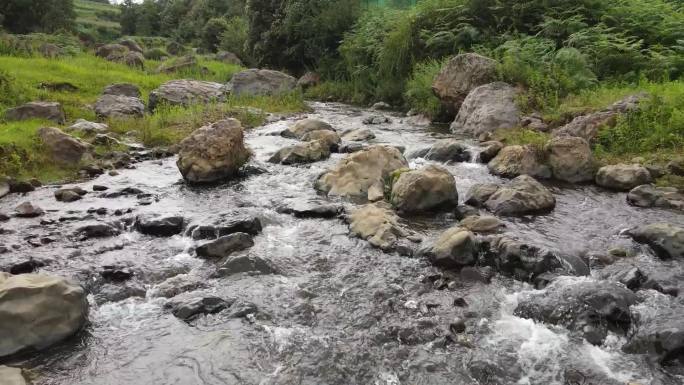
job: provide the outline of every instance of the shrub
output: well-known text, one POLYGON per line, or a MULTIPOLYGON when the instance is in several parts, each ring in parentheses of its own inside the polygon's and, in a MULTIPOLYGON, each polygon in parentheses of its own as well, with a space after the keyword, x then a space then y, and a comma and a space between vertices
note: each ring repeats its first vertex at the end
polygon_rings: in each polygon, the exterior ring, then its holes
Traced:
POLYGON ((169 55, 165 50, 161 48, 155 47, 156 48, 152 48, 145 51, 144 54, 145 59, 152 60, 160 60, 165 57, 169 57, 169 55))
POLYGON ((243 17, 239 17, 235 16, 227 21, 227 27, 220 37, 220 48, 223 50, 235 53, 240 59, 246 62, 249 62, 246 47, 249 26, 247 20, 243 17))
POLYGON ((432 83, 446 61, 445 59, 441 61, 429 59, 416 65, 411 76, 406 86, 405 96, 406 102, 409 108, 419 113, 424 114, 432 119, 436 119, 440 116, 441 106, 441 102, 434 94, 432 90, 432 83))
POLYGON ((204 50, 210 52, 217 52, 223 35, 230 27, 227 21, 222 18, 212 18, 207 23, 202 30, 200 38, 200 47, 204 50))

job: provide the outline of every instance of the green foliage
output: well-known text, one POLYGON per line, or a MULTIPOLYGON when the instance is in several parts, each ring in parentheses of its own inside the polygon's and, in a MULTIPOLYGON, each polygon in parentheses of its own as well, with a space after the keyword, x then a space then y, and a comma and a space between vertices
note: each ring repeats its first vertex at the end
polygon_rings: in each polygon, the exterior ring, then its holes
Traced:
POLYGON ((231 52, 235 54, 244 62, 251 62, 245 42, 247 41, 249 25, 245 17, 236 16, 231 18, 227 21, 226 28, 220 37, 220 49, 231 52))
POLYGON ((325 81, 313 87, 308 88, 305 92, 305 97, 310 99, 319 100, 327 100, 350 103, 357 102, 354 99, 355 91, 352 83, 347 81, 325 81))
POLYGON ((200 47, 208 52, 217 52, 219 45, 221 42, 221 37, 228 31, 229 27, 228 22, 222 18, 212 18, 207 23, 202 30, 200 38, 200 47))
POLYGON ((170 55, 163 48, 155 47, 144 51, 144 57, 149 60, 160 60, 165 57, 169 57, 170 55))
POLYGON ((63 30, 69 30, 73 29, 76 16, 73 4, 73 0, 3 0, 0 4, 0 14, 3 15, 2 20, 2 27, 10 32, 24 34, 34 32, 42 32, 51 33, 63 30))
POLYGON ((540 150, 542 150, 550 138, 550 134, 528 129, 516 129, 512 130, 503 130, 495 132, 494 138, 508 145, 530 145, 540 150))
POLYGON ((441 61, 430 59, 416 65, 410 78, 406 85, 406 89, 404 96, 408 107, 413 110, 434 119, 438 118, 441 108, 441 102, 434 94, 432 90, 432 83, 444 64, 446 60, 441 61))

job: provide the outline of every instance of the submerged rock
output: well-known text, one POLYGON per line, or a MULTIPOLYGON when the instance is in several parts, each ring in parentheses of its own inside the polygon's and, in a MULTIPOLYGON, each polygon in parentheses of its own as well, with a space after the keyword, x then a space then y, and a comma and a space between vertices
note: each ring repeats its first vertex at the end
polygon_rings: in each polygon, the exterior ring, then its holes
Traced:
POLYGON ((657 207, 670 208, 684 210, 684 194, 680 192, 675 188, 669 187, 657 187, 650 184, 635 187, 627 195, 627 202, 632 205, 640 207, 657 207))
POLYGON ((626 164, 618 164, 616 165, 610 165, 602 167, 598 170, 596 177, 596 182, 598 185, 609 189, 621 191, 628 191, 640 185, 651 183, 651 176, 647 168, 637 164, 628 165, 626 164))
POLYGON ((477 87, 470 92, 463 102, 454 121, 451 125, 451 131, 455 133, 472 135, 476 137, 481 134, 486 133, 491 133, 500 129, 509 129, 517 127, 520 121, 520 112, 515 101, 517 93, 514 87, 502 82, 496 82, 477 87))
POLYGON ((76 234, 83 239, 100 238, 115 236, 120 234, 120 230, 116 227, 110 224, 101 222, 99 223, 93 223, 85 225, 80 227, 76 230, 76 234))
POLYGON ((296 202, 296 203, 277 208, 277 211, 280 213, 293 215, 298 218, 334 218, 341 214, 345 210, 341 205, 329 204, 322 202, 318 203, 314 202, 296 202))
POLYGON ((636 227, 627 231, 626 234, 632 237, 637 242, 646 244, 651 247, 657 256, 662 259, 684 258, 684 229, 668 223, 656 223, 636 227))
POLYGON ((499 215, 520 215, 542 213, 552 210, 555 206, 555 198, 549 190, 533 178, 526 175, 521 175, 502 187, 496 190, 487 200, 484 205, 489 210, 499 215))
POLYGON ((393 147, 376 145, 351 154, 344 158, 332 169, 321 175, 315 183, 315 188, 329 195, 342 196, 352 198, 359 198, 372 201, 382 199, 385 182, 395 170, 408 167, 408 163, 399 150, 393 147))
POLYGON ((524 146, 516 145, 511 146, 507 146, 500 150, 496 156, 488 163, 488 167, 491 173, 497 175, 508 178, 513 178, 524 174, 535 177, 544 178, 550 178, 552 174, 548 166, 541 163, 542 154, 533 147, 528 145, 524 146))
POLYGON ((197 257, 208 258, 224 258, 235 252, 245 250, 255 245, 251 235, 244 233, 234 233, 229 235, 223 236, 213 241, 204 244, 196 248, 197 257))
POLYGON ((372 245, 386 251, 394 250, 397 243, 400 238, 407 236, 407 232, 403 230, 399 224, 399 217, 383 204, 367 204, 352 211, 347 218, 350 228, 350 232, 356 236, 367 241, 372 245))
POLYGON ((661 296, 650 299, 645 303, 634 307, 638 321, 633 327, 629 337, 629 341, 623 346, 623 350, 628 353, 649 354, 657 358, 660 363, 664 365, 681 364, 684 353, 684 303, 679 299, 672 299, 661 296))
POLYGON ((476 233, 480 233, 493 232, 499 229, 504 226, 503 222, 496 217, 487 215, 481 216, 469 216, 460 221, 459 226, 476 233))
POLYGON ((543 291, 527 293, 519 302, 514 314, 521 317, 563 326, 582 335, 588 342, 597 345, 601 345, 610 331, 625 335, 632 322, 632 314, 629 307, 637 302, 637 298, 633 292, 622 286, 611 282, 594 280, 589 278, 579 278, 561 277, 556 279, 543 291))
POLYGON ((445 109, 452 116, 456 115, 460 108, 463 102, 471 91, 477 87, 489 83, 495 79, 496 73, 496 61, 492 59, 473 53, 466 53, 457 55, 450 59, 442 68, 432 84, 432 90, 436 96, 440 99, 445 109))
POLYGON ((234 177, 249 158, 251 154, 245 146, 243 130, 240 122, 235 119, 226 119, 200 128, 196 130, 179 144, 179 149, 177 165, 185 180, 194 183, 200 183, 215 182, 234 177))
POLYGON ((225 276, 242 273, 276 274, 279 273, 278 269, 269 260, 256 256, 248 256, 245 255, 241 256, 230 257, 218 270, 218 275, 225 276))
POLYGON ((286 165, 291 165, 316 162, 330 157, 330 146, 321 141, 316 140, 286 147, 281 149, 271 156, 268 161, 272 163, 278 163, 286 165))
POLYGON ((148 235, 162 237, 168 237, 174 235, 179 234, 183 231, 184 223, 184 218, 180 216, 159 217, 148 215, 140 215, 136 218, 135 225, 136 230, 143 234, 148 235))
POLYGON ((418 170, 414 170, 403 172, 393 183, 390 201, 394 207, 402 212, 409 213, 415 213, 442 208, 450 208, 458 205, 458 195, 454 177, 449 171, 442 167, 434 165, 428 165, 418 170))
POLYGON ((217 313, 230 307, 234 301, 227 301, 221 298, 214 296, 193 298, 188 300, 180 301, 171 304, 173 315, 186 321, 190 321, 202 315, 217 313))
POLYGON ((74 334, 81 329, 87 320, 88 310, 88 302, 83 288, 60 277, 35 274, 12 275, 7 273, 0 273, 0 336, 0 357, 6 356, 29 349, 41 350, 61 341, 74 334))
POLYGON ((30 102, 17 107, 8 109, 5 113, 5 118, 8 120, 24 120, 35 119, 50 120, 58 124, 64 124, 66 119, 64 111, 60 103, 53 102, 34 101, 36 102, 30 102))
POLYGON ((82 199, 82 196, 86 195, 88 192, 79 187, 74 187, 72 188, 62 188, 55 191, 54 195, 57 201, 68 202, 73 202, 82 199))
POLYGON ((219 224, 213 225, 194 225, 189 227, 186 233, 196 240, 203 239, 216 239, 220 237, 236 233, 246 233, 252 235, 258 235, 262 230, 261 222, 258 217, 244 216, 237 216, 219 224))

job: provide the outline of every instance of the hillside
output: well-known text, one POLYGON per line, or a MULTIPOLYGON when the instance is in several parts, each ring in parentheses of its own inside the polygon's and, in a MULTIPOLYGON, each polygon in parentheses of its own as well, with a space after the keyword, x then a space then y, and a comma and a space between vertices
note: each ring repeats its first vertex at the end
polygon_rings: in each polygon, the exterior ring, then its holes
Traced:
POLYGON ((120 12, 119 8, 114 5, 85 0, 74 0, 74 8, 76 12, 76 23, 79 31, 86 32, 95 35, 103 40, 110 39, 120 36, 121 28, 118 19, 120 12))

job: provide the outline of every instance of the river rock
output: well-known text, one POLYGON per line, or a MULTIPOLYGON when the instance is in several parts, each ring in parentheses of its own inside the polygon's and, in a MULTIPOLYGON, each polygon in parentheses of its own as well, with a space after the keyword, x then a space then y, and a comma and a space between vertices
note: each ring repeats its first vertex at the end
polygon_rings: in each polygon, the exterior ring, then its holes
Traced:
POLYGON ((662 259, 684 258, 684 229, 668 223, 655 223, 651 224, 638 226, 627 231, 626 234, 630 236, 637 242, 645 244, 651 247, 657 256, 662 259))
POLYGON ((496 184, 486 183, 480 183, 472 186, 466 195, 465 203, 472 206, 477 207, 484 207, 485 203, 493 194, 499 190, 500 186, 496 184))
POLYGON ((674 175, 680 176, 684 176, 684 157, 680 158, 678 158, 668 162, 667 167, 668 172, 674 175))
POLYGON ((478 155, 478 161, 482 163, 488 163, 498 155, 498 154, 504 147, 503 143, 496 141, 488 141, 480 143, 482 149, 478 155))
POLYGON ((524 297, 520 299, 514 313, 518 316, 565 327, 580 334, 590 343, 597 345, 601 345, 610 331, 624 335, 632 323, 632 315, 630 306, 636 303, 637 298, 633 292, 623 286, 607 281, 599 281, 589 278, 558 277, 542 292, 527 292, 524 297))
POLYGON ((138 117, 142 117, 146 108, 140 98, 120 95, 113 95, 107 94, 99 97, 94 106, 95 112, 99 117, 106 118, 117 118, 138 117))
POLYGON ((508 178, 513 178, 524 174, 541 178, 551 178, 551 172, 549 167, 541 163, 542 154, 533 147, 528 145, 523 146, 519 145, 513 145, 502 148, 498 153, 488 164, 489 171, 493 174, 508 178))
POLYGON ((54 195, 57 201, 66 202, 73 202, 82 199, 82 195, 85 195, 85 191, 79 188, 64 188, 55 190, 54 195))
POLYGON ((376 125, 388 123, 391 123, 391 120, 387 117, 383 115, 372 115, 363 119, 362 123, 368 125, 376 125))
POLYGON ((450 208, 458 205, 458 195, 454 176, 447 170, 441 166, 429 165, 418 170, 414 170, 401 173, 399 177, 393 183, 391 195, 391 201, 394 207, 402 212, 409 213, 416 213, 441 208, 450 208))
POLYGON ((10 184, 7 180, 0 178, 0 198, 1 198, 9 194, 10 192, 10 184))
POLYGON ((235 252, 245 250, 255 245, 251 235, 244 233, 236 233, 218 238, 217 240, 206 243, 196 248, 197 257, 208 258, 224 258, 235 252))
POLYGON ((102 94, 105 95, 114 95, 132 97, 137 98, 141 98, 141 93, 139 87, 133 84, 129 83, 114 83, 116 84, 111 84, 105 87, 102 94))
POLYGON ((407 235, 406 231, 402 229, 399 223, 399 217, 385 205, 381 203, 368 204, 353 210, 346 219, 349 225, 351 234, 368 241, 371 245, 386 251, 390 251, 394 249, 399 239, 407 235))
POLYGON ((328 130, 317 130, 313 131, 310 131, 301 136, 301 141, 320 141, 326 145, 331 151, 337 150, 341 140, 340 136, 336 132, 328 130))
POLYGON ((553 138, 546 144, 545 149, 547 153, 548 163, 555 179, 572 183, 577 183, 591 181, 594 179, 595 167, 592 152, 589 143, 582 138, 565 136, 553 138))
POLYGON ((426 153, 418 155, 426 159, 441 162, 467 162, 471 159, 471 154, 467 146, 461 141, 453 139, 443 139, 436 142, 424 152, 426 153))
POLYGON ((459 226, 463 228, 476 233, 480 233, 493 232, 499 229, 504 226, 503 222, 494 216, 484 215, 482 216, 477 215, 473 216, 469 216, 460 221, 459 226))
POLYGON ((28 383, 24 377, 20 368, 11 367, 5 366, 0 366, 0 385, 27 385, 28 383))
POLYGON ((231 257, 219 268, 218 273, 221 276, 227 276, 235 274, 244 273, 275 274, 279 273, 277 268, 268 260, 257 256, 240 255, 238 256, 231 257))
POLYGON ((643 166, 636 164, 626 165, 628 164, 618 164, 616 165, 610 165, 601 167, 596 174, 596 183, 600 186, 610 189, 620 191, 628 191, 640 185, 651 183, 651 177, 649 171, 643 166))
POLYGON ((330 157, 330 150, 328 145, 321 141, 316 140, 286 147, 281 149, 271 156, 268 161, 272 163, 278 163, 288 165, 316 162, 330 157))
POLYGON ((485 203, 485 207, 489 210, 499 215, 521 215, 547 212, 551 210, 555 207, 555 199, 552 193, 541 184, 533 178, 527 175, 521 175, 499 189, 489 197, 485 203))
POLYGON ((116 227, 110 224, 106 223, 99 222, 97 223, 92 223, 84 225, 80 227, 76 230, 76 235, 83 239, 99 238, 103 238, 115 236, 120 234, 120 230, 116 227))
POLYGON ((261 222, 258 217, 246 216, 237 216, 217 225, 198 225, 188 226, 187 234, 196 240, 203 239, 214 239, 231 234, 240 232, 249 234, 253 236, 259 234, 262 230, 261 222))
POLYGON ((205 297, 199 297, 177 302, 171 304, 173 315, 185 321, 190 321, 202 315, 209 314, 214 314, 230 307, 233 301, 229 302, 221 298, 214 296, 207 296, 205 297))
POLYGON ((39 119, 50 120, 58 124, 64 124, 66 119, 64 111, 60 103, 52 102, 34 101, 36 102, 30 102, 17 107, 6 110, 5 117, 8 120, 20 120, 39 119))
POLYGON ((321 130, 325 130, 335 132, 334 128, 329 124, 323 121, 315 119, 307 118, 298 121, 294 124, 282 132, 281 135, 288 138, 302 139, 308 133, 321 130))
POLYGON ((149 98, 149 106, 150 110, 154 110, 158 106, 163 104, 172 105, 188 106, 192 104, 204 104, 225 101, 227 94, 227 89, 223 84, 214 82, 194 80, 173 80, 165 83, 150 93, 149 98))
POLYGON ((78 119, 73 125, 69 127, 69 130, 81 132, 85 134, 89 134, 104 133, 108 131, 109 129, 108 125, 104 123, 100 123, 92 122, 82 119, 78 119))
POLYGON ((319 85, 321 79, 319 74, 311 71, 309 71, 299 78, 296 85, 304 90, 319 85))
POLYGON ((459 226, 455 226, 443 232, 433 244, 425 248, 421 249, 420 254, 426 257, 434 265, 445 268, 458 268, 475 264, 478 258, 478 254, 480 250, 480 245, 474 234, 468 230, 459 226))
POLYGON ((369 129, 365 128, 361 128, 357 129, 351 130, 342 134, 341 139, 345 141, 352 142, 356 142, 367 141, 375 138, 375 134, 369 129))
POLYGON ((243 128, 237 119, 225 119, 196 130, 179 144, 179 148, 177 165, 185 180, 192 183, 199 183, 216 182, 234 177, 249 158, 251 154, 244 144, 243 128))
POLYGON ((408 167, 408 163, 399 150, 390 146, 375 145, 351 154, 344 158, 332 169, 322 174, 315 183, 316 189, 330 195, 364 199, 372 201, 382 199, 385 182, 395 170, 408 167))
POLYGON ((261 95, 275 95, 290 92, 296 87, 296 79, 284 73, 278 71, 262 69, 248 69, 234 74, 229 84, 233 95, 238 96, 261 95))
POLYGON ((51 127, 44 127, 38 130, 37 135, 46 147, 54 161, 60 164, 67 165, 76 165, 81 161, 86 153, 90 150, 90 146, 82 141, 63 132, 60 129, 51 127))
POLYGON ((471 91, 477 87, 489 83, 495 79, 496 73, 496 61, 492 59, 473 53, 466 53, 457 55, 450 59, 442 68, 439 73, 435 78, 432 85, 432 91, 441 101, 448 113, 453 116, 458 112, 463 102, 471 91))
POLYGON ((298 218, 325 218, 327 219, 336 217, 344 211, 343 207, 338 205, 321 202, 302 202, 298 201, 298 202, 277 208, 277 212, 285 214, 293 215, 298 218))
POLYGON ((15 215, 18 217, 27 218, 31 218, 40 216, 45 213, 43 209, 37 206, 36 206, 29 202, 23 202, 15 208, 15 215))
POLYGON ((629 204, 640 207, 657 207, 670 208, 684 210, 684 194, 680 192, 675 188, 671 187, 657 187, 651 184, 647 184, 645 185, 637 186, 627 194, 627 200, 629 204))
POLYGON ((192 291, 206 287, 206 280, 201 279, 198 277, 186 274, 179 274, 169 278, 155 287, 151 291, 151 297, 157 297, 170 298, 186 292, 192 291))
POLYGON ((30 349, 41 350, 62 340, 76 333, 87 322, 88 304, 83 288, 60 277, 36 274, 13 275, 6 273, 0 273, 0 325, 0 357, 30 349))
POLYGON ((660 363, 666 366, 680 364, 684 347, 684 303, 679 299, 673 299, 663 296, 648 298, 645 303, 633 307, 638 321, 633 327, 629 337, 629 341, 623 346, 623 350, 628 353, 639 354, 649 354, 657 358, 660 363))
POLYGON ((515 88, 505 83, 500 82, 496 82, 480 86, 471 91, 463 102, 456 118, 451 125, 451 131, 460 134, 468 134, 476 137, 484 133, 491 133, 500 129, 510 129, 518 126, 520 119, 520 112, 515 101, 516 95, 517 94, 515 88))
POLYGON ((180 216, 174 216, 160 217, 148 215, 140 215, 136 217, 134 227, 135 225, 136 230, 143 234, 160 237, 169 237, 181 233, 183 230, 185 219, 180 216))

